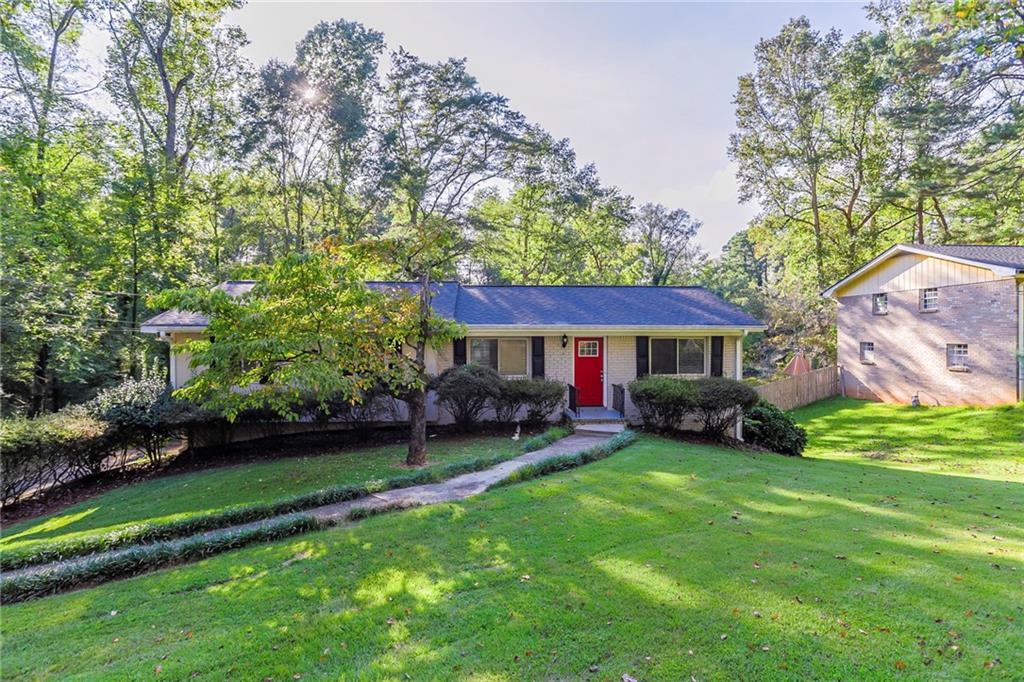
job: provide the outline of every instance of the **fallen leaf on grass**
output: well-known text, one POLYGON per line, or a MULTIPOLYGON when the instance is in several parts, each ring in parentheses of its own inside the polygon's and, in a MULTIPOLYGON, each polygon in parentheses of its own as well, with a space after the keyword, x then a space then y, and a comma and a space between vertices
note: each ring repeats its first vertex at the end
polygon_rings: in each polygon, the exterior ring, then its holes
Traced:
POLYGON ((906 669, 906 663, 901 660, 897 660, 895 663, 895 668, 898 670, 902 670, 906 669))

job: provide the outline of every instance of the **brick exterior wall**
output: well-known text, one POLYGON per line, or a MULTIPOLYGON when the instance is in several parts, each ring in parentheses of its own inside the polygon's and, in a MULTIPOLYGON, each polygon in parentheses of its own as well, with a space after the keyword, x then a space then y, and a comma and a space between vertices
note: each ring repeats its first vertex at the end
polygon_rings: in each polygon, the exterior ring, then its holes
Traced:
POLYGON ((610 407, 612 403, 612 384, 620 384, 627 388, 625 399, 625 418, 631 423, 639 423, 640 419, 639 413, 632 401, 628 389, 628 383, 636 378, 636 343, 635 336, 611 336, 607 338, 608 370, 605 384, 606 394, 606 404, 610 407))
POLYGON ((838 335, 838 354, 846 396, 907 404, 916 393, 925 405, 999 404, 1017 401, 1017 311, 1014 279, 940 287, 938 311, 922 313, 919 309, 920 291, 916 289, 888 293, 888 315, 874 315, 871 294, 839 298, 837 319, 838 335), (947 367, 947 343, 969 344, 968 372, 950 371, 947 367), (860 342, 875 342, 874 364, 863 364, 860 359, 860 342))

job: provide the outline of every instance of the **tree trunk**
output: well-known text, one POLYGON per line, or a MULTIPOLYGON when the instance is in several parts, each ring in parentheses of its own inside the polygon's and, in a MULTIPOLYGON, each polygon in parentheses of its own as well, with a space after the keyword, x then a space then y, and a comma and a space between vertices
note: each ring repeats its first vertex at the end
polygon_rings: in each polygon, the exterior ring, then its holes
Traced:
POLYGON ((426 389, 418 388, 410 393, 407 400, 410 424, 410 432, 406 462, 407 466, 423 466, 426 462, 426 389))
POLYGON ((924 197, 919 195, 916 204, 916 227, 915 242, 919 244, 925 244, 924 227, 924 197))
POLYGON ((825 286, 825 282, 823 258, 823 252, 821 220, 817 189, 817 179, 816 175, 812 178, 811 185, 811 207, 813 219, 813 226, 815 246, 816 276, 819 290, 825 286))
POLYGON ((48 388, 50 347, 48 342, 44 342, 38 349, 33 371, 33 380, 29 417, 38 417, 45 409, 47 392, 48 388))
POLYGON ((426 384, 427 378, 425 357, 430 333, 430 274, 425 268, 419 279, 420 289, 419 293, 420 303, 420 331, 415 350, 415 363, 418 386, 411 394, 408 402, 410 426, 410 434, 408 452, 406 462, 408 466, 420 466, 426 463, 426 384))

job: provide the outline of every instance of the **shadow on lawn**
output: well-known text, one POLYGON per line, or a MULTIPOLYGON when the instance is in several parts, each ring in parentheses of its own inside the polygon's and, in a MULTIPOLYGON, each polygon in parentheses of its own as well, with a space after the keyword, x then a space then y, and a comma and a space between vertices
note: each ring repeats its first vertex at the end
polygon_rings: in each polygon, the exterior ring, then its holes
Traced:
POLYGON ((609 460, 455 505, 439 505, 372 519, 351 530, 325 532, 118 584, 8 608, 28 614, 52 601, 90 623, 63 621, 57 627, 6 633, 7 672, 28 675, 19 654, 26 646, 45 647, 59 661, 65 629, 87 629, 89 641, 77 658, 54 662, 53 675, 87 671, 131 676, 161 667, 168 677, 185 677, 195 670, 216 676, 324 676, 498 679, 572 678, 619 679, 626 672, 639 679, 891 677, 899 660, 910 676, 982 674, 984 662, 1000 658, 1004 675, 1022 666, 1019 553, 1024 539, 1024 484, 872 467, 850 462, 784 459, 687 445, 667 456, 651 449, 666 442, 647 438, 609 460), (160 618, 126 629, 105 614, 115 608, 143 616, 151 607, 160 618), (1016 548, 1016 558, 997 548, 1016 548))

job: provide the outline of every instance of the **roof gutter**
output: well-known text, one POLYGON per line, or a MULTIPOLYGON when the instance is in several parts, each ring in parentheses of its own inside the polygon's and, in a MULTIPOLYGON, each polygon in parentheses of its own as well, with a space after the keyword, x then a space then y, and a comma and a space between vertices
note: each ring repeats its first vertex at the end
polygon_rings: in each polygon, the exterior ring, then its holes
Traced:
POLYGON ((681 331, 731 335, 745 335, 750 332, 763 331, 767 329, 767 325, 596 325, 551 324, 547 325, 512 324, 508 325, 477 325, 467 324, 466 327, 471 334, 503 334, 516 333, 526 336, 540 332, 545 332, 557 335, 565 332, 630 335, 631 334, 676 333, 681 331))
POLYGON ((1017 299, 1017 355, 1016 359, 1017 369, 1017 398, 1018 402, 1024 400, 1024 274, 1020 274, 1016 279, 1017 299))
POLYGON ((199 333, 206 329, 208 325, 148 325, 144 324, 140 326, 140 333, 163 335, 165 333, 172 333, 176 332, 183 333, 199 333))

